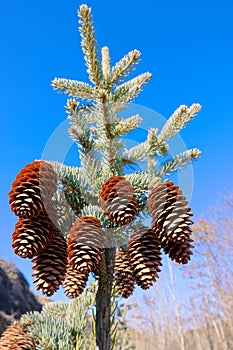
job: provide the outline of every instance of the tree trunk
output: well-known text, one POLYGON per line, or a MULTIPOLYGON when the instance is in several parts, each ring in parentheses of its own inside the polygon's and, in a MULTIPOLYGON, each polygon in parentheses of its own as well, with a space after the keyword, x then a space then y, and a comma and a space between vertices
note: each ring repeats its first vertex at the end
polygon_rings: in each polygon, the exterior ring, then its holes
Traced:
POLYGON ((111 299, 113 279, 114 267, 115 256, 116 248, 105 248, 103 260, 104 266, 99 272, 99 284, 97 293, 96 298, 96 339, 97 345, 99 350, 111 350, 111 299))

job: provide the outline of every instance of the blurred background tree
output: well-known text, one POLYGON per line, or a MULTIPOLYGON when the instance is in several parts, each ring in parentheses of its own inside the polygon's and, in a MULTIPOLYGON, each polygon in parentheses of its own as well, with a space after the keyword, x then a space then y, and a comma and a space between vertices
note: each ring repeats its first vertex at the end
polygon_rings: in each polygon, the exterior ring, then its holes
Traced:
POLYGON ((144 348, 151 350, 156 348, 160 350, 171 349, 202 350, 233 349, 233 344, 232 329, 233 329, 232 306, 233 290, 232 286, 233 262, 233 216, 232 212, 233 202, 233 193, 231 192, 227 195, 222 197, 197 223, 193 229, 195 248, 192 260, 188 268, 184 266, 178 270, 175 265, 167 260, 165 278, 158 281, 150 295, 144 295, 136 310, 134 310, 134 320, 137 313, 137 322, 133 322, 132 338, 138 350, 144 348), (174 290, 174 279, 177 283, 174 290))

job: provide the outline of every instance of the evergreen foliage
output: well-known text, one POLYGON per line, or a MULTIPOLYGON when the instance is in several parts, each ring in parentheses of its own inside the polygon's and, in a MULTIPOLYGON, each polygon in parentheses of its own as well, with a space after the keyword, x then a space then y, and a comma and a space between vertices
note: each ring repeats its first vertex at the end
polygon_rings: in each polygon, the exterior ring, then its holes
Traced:
MULTIPOLYGON (((53 302, 45 304, 41 312, 29 312, 23 315, 20 321, 25 331, 34 341, 36 350, 72 350, 76 349, 89 350, 96 350, 94 323, 95 323, 95 296, 97 288, 97 283, 92 283, 84 292, 81 297, 74 299, 69 302, 53 302)), ((134 347, 130 340, 129 333, 126 324, 126 313, 131 309, 132 305, 123 303, 114 291, 112 297, 112 305, 111 332, 113 340, 112 349, 117 350, 133 350, 134 347)))
POLYGON ((26 330, 32 337, 38 350, 70 350, 79 349, 88 350, 95 349, 95 347, 91 341, 91 337, 87 336, 90 331, 91 323, 91 318, 90 309, 94 304, 95 293, 93 291, 94 288, 88 288, 83 294, 82 298, 77 298, 69 302, 59 302, 47 303, 43 308, 42 312, 31 312, 27 313, 21 317, 21 322, 26 330))
MULTIPOLYGON (((131 184, 137 194, 137 202, 143 202, 150 189, 156 185, 200 155, 200 151, 195 148, 184 152, 159 164, 158 157, 165 156, 169 153, 169 146, 167 141, 174 136, 191 121, 200 109, 200 105, 196 103, 189 106, 181 105, 171 116, 167 121, 160 132, 155 128, 149 128, 146 140, 129 149, 125 147, 122 137, 139 126, 142 118, 137 114, 128 118, 120 117, 118 112, 127 107, 128 103, 135 99, 152 75, 148 72, 143 73, 125 82, 140 60, 141 54, 138 50, 131 51, 112 67, 110 67, 109 49, 106 47, 102 48, 102 60, 99 58, 90 8, 82 4, 78 13, 80 20, 81 43, 84 54, 90 84, 80 81, 61 78, 55 78, 52 83, 55 90, 69 95, 73 99, 68 99, 66 109, 71 126, 69 132, 73 140, 77 142, 80 158, 80 167, 70 167, 57 162, 52 163, 60 181, 67 186, 65 190, 66 199, 71 207, 82 209, 77 216, 92 215, 99 219, 104 227, 110 228, 117 227, 114 223, 106 218, 100 204, 99 196, 102 184, 112 176, 124 175, 131 184), (142 172, 125 173, 125 165, 138 163, 142 161, 147 161, 147 169, 142 172), (72 195, 67 194, 68 189, 72 195)), ((148 211, 147 206, 142 206, 139 210, 148 211)))

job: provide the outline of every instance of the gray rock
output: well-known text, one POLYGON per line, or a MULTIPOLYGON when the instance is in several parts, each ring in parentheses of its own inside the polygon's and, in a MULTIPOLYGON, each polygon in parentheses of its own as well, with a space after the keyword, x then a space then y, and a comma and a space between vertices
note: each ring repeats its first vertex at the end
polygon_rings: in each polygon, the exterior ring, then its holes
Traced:
POLYGON ((39 311, 42 309, 42 305, 38 301, 33 293, 29 290, 29 285, 22 273, 17 269, 13 263, 4 260, 0 258, 0 334, 4 331, 7 326, 13 321, 19 319, 22 314, 28 311, 36 310, 39 311))

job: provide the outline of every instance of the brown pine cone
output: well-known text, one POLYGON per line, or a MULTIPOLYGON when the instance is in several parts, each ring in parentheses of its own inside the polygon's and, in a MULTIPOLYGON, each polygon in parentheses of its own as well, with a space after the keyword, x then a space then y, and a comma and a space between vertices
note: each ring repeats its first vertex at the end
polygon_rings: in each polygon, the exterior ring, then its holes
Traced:
POLYGON ((36 284, 36 290, 41 290, 43 294, 49 297, 55 293, 59 288, 59 287, 63 282, 65 278, 66 269, 67 263, 67 245, 66 241, 61 232, 57 230, 52 240, 45 250, 44 252, 38 254, 38 256, 32 259, 33 266, 32 268, 34 271, 32 276, 36 278, 32 282, 36 284))
POLYGON ((190 236, 192 232, 190 226, 193 222, 189 219, 193 215, 190 211, 191 209, 187 207, 188 202, 184 196, 178 186, 174 186, 173 182, 160 183, 157 187, 152 189, 148 197, 148 208, 151 214, 152 218, 152 228, 155 232, 160 242, 162 247, 170 241, 175 242, 185 242, 190 236))
POLYGON ((137 213, 137 204, 134 193, 134 189, 131 185, 129 181, 128 181, 122 176, 113 176, 106 181, 102 186, 102 189, 100 195, 101 204, 103 208, 104 212, 109 218, 111 220, 121 226, 128 224, 133 221, 137 213))
POLYGON ((133 272, 131 266, 131 265, 128 259, 127 252, 123 247, 121 247, 116 254, 114 271, 116 284, 117 288, 119 294, 125 298, 127 298, 133 293, 134 287, 134 283, 133 272))
POLYGON ((143 289, 148 289, 155 281, 158 277, 158 272, 160 272, 161 260, 161 254, 159 246, 159 242, 154 233, 150 228, 143 226, 139 226, 131 235, 129 239, 128 246, 128 258, 133 271, 133 276, 139 286, 143 289))
POLYGON ((29 218, 38 215, 41 210, 42 212, 49 202, 57 188, 57 177, 54 171, 52 166, 47 162, 43 161, 34 161, 24 167, 16 177, 16 180, 12 184, 12 188, 9 194, 9 202, 11 206, 11 210, 18 216, 21 218, 29 218))
MULTIPOLYGON (((14 248, 14 252, 22 258, 31 258, 37 255, 41 252, 44 251, 52 239, 56 231, 56 227, 50 219, 45 211, 40 213, 37 217, 28 218, 24 219, 22 218, 16 223, 14 232, 12 235, 12 247, 14 248)), ((51 205, 49 211, 51 216, 55 221, 55 214, 54 210, 51 205), (54 215, 51 214, 53 210, 54 215)))
POLYGON ((8 326, 8 327, 5 331, 0 339, 0 350, 36 350, 34 343, 31 337, 28 336, 24 331, 22 324, 18 322, 16 322, 8 326))
POLYGON ((88 280, 89 274, 86 270, 85 272, 80 272, 74 269, 73 268, 72 266, 68 264, 64 282, 63 285, 64 291, 68 298, 75 298, 79 296, 83 291, 85 287, 88 280))
POLYGON ((75 221, 72 227, 69 232, 68 239, 68 256, 69 264, 73 266, 74 269, 84 273, 85 272, 93 272, 97 267, 101 259, 104 247, 105 239, 105 232, 103 231, 99 220, 93 217, 89 216, 85 216, 75 221))
POLYGON ((178 242, 175 244, 172 242, 167 242, 167 244, 164 244, 164 248, 163 246, 164 251, 170 258, 178 263, 187 264, 191 258, 191 255, 193 255, 192 249, 195 247, 192 244, 193 240, 192 239, 188 239, 184 242, 178 242))

